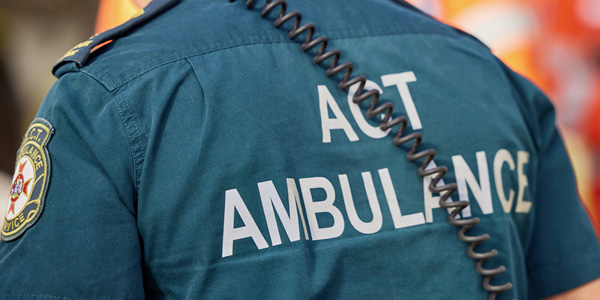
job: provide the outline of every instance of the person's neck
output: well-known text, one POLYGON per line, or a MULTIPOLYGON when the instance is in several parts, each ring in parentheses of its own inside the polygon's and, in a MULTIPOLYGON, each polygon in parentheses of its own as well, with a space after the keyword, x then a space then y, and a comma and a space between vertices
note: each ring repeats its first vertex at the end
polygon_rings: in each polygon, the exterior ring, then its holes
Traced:
POLYGON ((135 5, 139 8, 144 8, 153 0, 132 0, 135 5))

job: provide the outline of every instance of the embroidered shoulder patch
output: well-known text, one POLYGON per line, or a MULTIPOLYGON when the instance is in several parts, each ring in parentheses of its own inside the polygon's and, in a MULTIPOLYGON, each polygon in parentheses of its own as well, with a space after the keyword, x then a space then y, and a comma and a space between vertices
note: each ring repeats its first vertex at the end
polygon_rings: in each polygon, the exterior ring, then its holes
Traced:
POLYGON ((26 133, 18 153, 15 171, 12 182, 7 209, 4 215, 4 222, 2 227, 1 236, 1 241, 11 241, 16 239, 22 235, 28 228, 32 227, 39 218, 42 213, 51 170, 50 158, 48 153, 47 146, 54 131, 53 127, 47 120, 39 118, 32 122, 26 133))

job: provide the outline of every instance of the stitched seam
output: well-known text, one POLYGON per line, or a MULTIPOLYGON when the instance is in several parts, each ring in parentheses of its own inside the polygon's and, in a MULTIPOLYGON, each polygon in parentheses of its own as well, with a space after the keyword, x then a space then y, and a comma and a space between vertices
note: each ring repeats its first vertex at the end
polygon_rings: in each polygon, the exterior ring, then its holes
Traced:
MULTIPOLYGON (((164 62, 150 68, 114 86, 106 84, 104 85, 109 91, 113 91, 135 79, 138 78, 151 71, 161 67, 181 60, 204 55, 222 51, 247 46, 266 44, 299 44, 299 42, 288 40, 274 41, 260 41, 244 43, 199 52, 175 58, 164 62)), ((425 32, 423 33, 398 33, 376 34, 372 35, 368 34, 362 34, 349 37, 345 37, 329 38, 330 41, 343 40, 349 40, 366 38, 396 36, 407 36, 412 35, 416 36, 425 35, 433 35, 454 40, 458 37, 446 35, 444 32, 425 32)), ((335 49, 332 47, 327 48, 330 50, 335 49)), ((476 42, 474 39, 472 42, 476 42)))
MULTIPOLYGON (((136 194, 138 193, 139 181, 140 173, 139 169, 145 157, 145 153, 141 153, 144 151, 139 151, 141 152, 140 157, 141 155, 140 162, 138 162, 135 153, 132 148, 132 152, 134 161, 134 183, 136 194)), ((130 119, 137 134, 137 136, 133 138, 138 140, 138 143, 141 143, 141 138, 139 128, 136 123, 130 108, 129 103, 125 100, 124 102, 126 106, 129 113, 130 119)))
POLYGON ((256 42, 230 46, 213 50, 206 52, 197 53, 189 55, 185 55, 165 62, 150 68, 143 72, 115 86, 113 90, 118 88, 126 84, 135 79, 144 75, 145 74, 163 66, 176 62, 190 58, 221 51, 229 49, 235 48, 252 45, 265 44, 271 44, 290 43, 285 41, 274 41, 266 42, 260 41, 262 42, 256 42))
MULTIPOLYGON (((134 167, 134 186, 137 193, 136 175, 137 177, 135 166, 135 158, 133 152, 130 134, 128 130, 122 115, 122 111, 120 107, 117 103, 113 94, 113 93, 107 90, 105 85, 104 85, 98 80, 89 74, 85 72, 82 73, 102 86, 107 92, 111 98, 111 104, 115 105, 119 114, 119 119, 121 120, 121 124, 124 128, 128 136, 128 141, 130 153, 132 154, 132 160, 134 167)), ((125 201, 119 193, 120 200, 132 215, 136 216, 135 211, 129 210, 129 206, 125 203, 125 201)), ((96 157, 95 153, 93 157, 96 157)), ((135 126, 135 121, 134 124, 135 126)))
POLYGON ((97 82, 105 88, 108 92, 112 92, 113 90, 109 88, 109 86, 101 80, 97 78, 92 74, 83 68, 79 68, 78 71, 83 73, 95 80, 97 82))
MULTIPOLYGON (((296 43, 299 41, 291 41, 287 36, 283 30, 278 34, 258 35, 252 37, 258 39, 225 46, 214 46, 203 49, 197 49, 197 47, 191 46, 182 51, 180 50, 176 58, 170 58, 166 55, 154 57, 151 61, 155 61, 159 64, 151 68, 159 67, 167 63, 183 59, 187 57, 195 56, 216 51, 224 50, 240 46, 258 44, 281 43, 296 43), (159 62, 164 58, 168 59, 164 62, 159 62)), ((316 33, 320 36, 328 36, 330 41, 335 40, 350 39, 354 37, 368 37, 387 36, 398 35, 419 34, 414 32, 399 32, 391 30, 371 30, 367 32, 356 33, 354 29, 339 29, 335 30, 329 30, 323 33, 319 31, 316 33)), ((113 78, 110 74, 103 72, 98 74, 101 77, 107 77, 109 81, 104 83, 110 91, 121 86, 118 80, 113 84, 110 83, 113 78)), ((430 32, 423 31, 422 34, 435 33, 442 34, 446 31, 440 28, 432 28, 430 32)), ((125 83, 137 77, 136 74, 133 78, 123 79, 125 83)), ((140 71, 142 74, 147 71, 140 71)), ((119 79, 120 75, 115 77, 119 79)))
MULTIPOLYGON (((137 198, 138 185, 137 184, 137 178, 138 178, 136 162, 135 153, 133 149, 134 145, 133 144, 133 139, 132 134, 126 124, 127 117, 126 119, 125 113, 121 107, 117 102, 114 97, 114 95, 111 95, 113 99, 113 103, 117 108, 121 121, 128 138, 129 149, 132 161, 132 165, 134 177, 134 188, 136 195, 135 197, 137 198)), ((136 215, 135 211, 130 213, 132 213, 135 217, 136 215)), ((128 106, 129 116, 131 113, 128 106)), ((137 126, 134 126, 136 129, 137 131, 137 126)))

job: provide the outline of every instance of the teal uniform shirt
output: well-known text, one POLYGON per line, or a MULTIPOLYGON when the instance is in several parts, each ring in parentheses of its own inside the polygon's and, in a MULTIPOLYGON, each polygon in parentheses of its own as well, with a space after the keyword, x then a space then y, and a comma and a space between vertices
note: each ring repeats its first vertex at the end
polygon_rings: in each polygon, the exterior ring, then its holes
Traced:
MULTIPOLYGON (((351 103, 352 92, 337 89, 338 77, 325 77, 326 65, 319 66, 287 36, 288 24, 277 30, 271 24, 275 15, 262 19, 258 7, 248 12, 242 2, 185 0, 152 14, 150 9, 117 31, 112 42, 87 55, 96 41, 76 46, 54 70, 58 80, 46 97, 20 151, 12 197, 16 206, 7 214, 0 246, 0 299, 487 299, 473 260, 466 255, 467 245, 457 239, 457 228, 447 223, 447 210, 438 207, 439 196, 426 189, 430 179, 417 176, 418 163, 405 160, 407 147, 394 147, 391 133, 376 128, 377 122, 365 119, 362 106, 351 103), (25 209, 31 212, 31 219, 19 215, 25 209)), ((388 0, 290 1, 288 9, 303 12, 303 22, 313 22, 318 27, 316 36, 327 35, 330 49, 341 49, 343 61, 353 61, 356 74, 367 75, 369 88, 381 90, 383 102, 394 102, 396 114, 409 116, 409 130, 423 132, 422 149, 433 148, 437 153, 435 164, 449 167, 445 183, 456 182, 459 188, 451 199, 471 202, 462 217, 478 216, 481 220, 468 234, 488 233, 491 238, 476 249, 480 252, 497 248, 498 256, 485 262, 487 268, 506 265, 506 272, 493 278, 494 285, 510 281, 515 286, 497 299, 537 299, 572 289, 600 276, 600 249, 578 197, 569 161, 554 125, 555 115, 550 102, 537 88, 502 64, 480 42, 413 9, 388 0)))

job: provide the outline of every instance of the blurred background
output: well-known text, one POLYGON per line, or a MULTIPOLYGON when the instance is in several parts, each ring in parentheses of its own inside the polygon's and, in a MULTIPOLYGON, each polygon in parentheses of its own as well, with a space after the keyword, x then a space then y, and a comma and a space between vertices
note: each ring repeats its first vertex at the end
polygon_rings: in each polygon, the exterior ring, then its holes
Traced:
MULTIPOLYGON (((411 3, 442 21, 471 33, 488 45, 492 51, 514 69, 535 83, 552 99, 558 114, 558 124, 564 138, 577 175, 579 192, 596 226, 597 233, 600 232, 600 0, 410 0, 411 3)), ((0 0, 0 195, 6 195, 10 186, 10 176, 13 172, 15 156, 25 130, 33 118, 42 99, 55 80, 50 71, 56 60, 72 47, 95 33, 109 29, 125 21, 138 10, 130 0, 0 0)))
POLYGON ((600 0, 408 0, 414 5, 440 20, 474 35, 491 48, 495 55, 499 57, 509 66, 532 81, 550 97, 557 111, 557 124, 565 141, 569 155, 574 166, 580 195, 595 225, 597 235, 600 239, 600 0))

